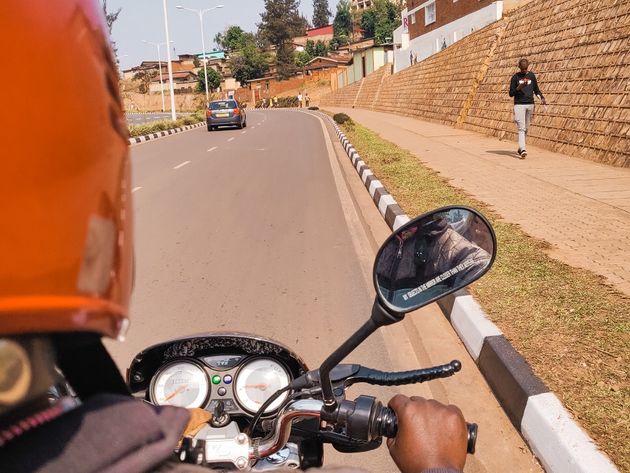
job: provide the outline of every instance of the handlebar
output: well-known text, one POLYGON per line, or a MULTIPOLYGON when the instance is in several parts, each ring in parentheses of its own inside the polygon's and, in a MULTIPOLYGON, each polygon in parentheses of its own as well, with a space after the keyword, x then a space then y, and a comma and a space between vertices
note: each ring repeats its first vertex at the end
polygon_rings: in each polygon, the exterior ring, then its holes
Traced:
MULTIPOLYGON (((324 404, 322 400, 306 399, 289 403, 278 415, 273 430, 270 435, 263 439, 253 439, 249 454, 249 459, 259 459, 271 455, 284 447, 290 436, 293 422, 299 419, 308 418, 314 418, 321 419, 324 404)), ((360 431, 372 438, 384 436, 389 438, 397 436, 398 426, 396 414, 392 409, 383 406, 373 398, 366 396, 360 396, 357 403, 350 401, 345 401, 346 413, 345 422, 350 430, 360 431)), ((474 454, 476 445, 478 426, 474 424, 467 424, 468 436, 467 453, 474 454)), ((370 440, 367 438, 358 438, 355 440, 370 440)))
MULTIPOLYGON (((391 409, 387 407, 382 407, 381 410, 380 415, 374 419, 374 431, 377 435, 391 438, 396 436, 398 431, 397 418, 395 412, 391 409)), ((468 438, 467 447, 467 453, 474 454, 476 449, 476 445, 478 426, 476 423, 467 423, 468 438)))

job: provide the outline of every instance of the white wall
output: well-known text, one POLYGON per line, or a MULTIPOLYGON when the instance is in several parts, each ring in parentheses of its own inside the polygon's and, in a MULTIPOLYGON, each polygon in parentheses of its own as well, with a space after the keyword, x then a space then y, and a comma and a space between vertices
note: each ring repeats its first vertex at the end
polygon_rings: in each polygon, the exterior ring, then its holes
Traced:
POLYGON ((404 47, 406 42, 404 39, 405 34, 401 30, 400 34, 403 47, 394 52, 394 72, 398 72, 410 66, 411 54, 420 61, 442 50, 444 45, 448 46, 468 35, 502 18, 503 10, 503 1, 496 1, 490 5, 459 19, 447 24, 428 33, 408 41, 408 48, 404 47))

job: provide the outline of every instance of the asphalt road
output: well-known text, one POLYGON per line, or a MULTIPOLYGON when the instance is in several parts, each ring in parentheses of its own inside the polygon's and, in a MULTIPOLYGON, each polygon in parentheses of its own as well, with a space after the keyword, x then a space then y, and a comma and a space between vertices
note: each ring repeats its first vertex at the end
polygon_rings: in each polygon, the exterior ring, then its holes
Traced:
MULTIPOLYGON (((337 158, 334 151, 341 148, 326 138, 319 118, 291 111, 249 111, 247 129, 209 132, 202 128, 132 147, 136 232, 137 269, 132 322, 126 342, 108 344, 120 368, 124 370, 135 353, 151 344, 178 336, 217 330, 235 330, 255 333, 277 339, 295 349, 310 366, 316 366, 369 316, 374 293, 369 281, 373 256, 388 230, 347 160, 337 158)), ((434 305, 372 335, 348 360, 384 370, 406 370, 461 358, 465 368, 454 378, 399 389, 402 393, 426 396, 460 405, 468 419, 480 423, 479 452, 468 460, 466 472, 542 471, 506 418, 450 326, 434 305)), ((349 456, 327 450, 327 464, 355 465, 375 473, 397 471, 384 447, 377 451, 349 456)), ((396 390, 357 386, 351 394, 373 394, 386 401, 396 390)))
MULTIPOLYGON (((169 112, 163 113, 157 112, 155 113, 127 113, 126 115, 127 121, 129 125, 137 125, 163 120, 171 120, 171 113, 169 112)), ((182 114, 178 114, 179 118, 182 114)))

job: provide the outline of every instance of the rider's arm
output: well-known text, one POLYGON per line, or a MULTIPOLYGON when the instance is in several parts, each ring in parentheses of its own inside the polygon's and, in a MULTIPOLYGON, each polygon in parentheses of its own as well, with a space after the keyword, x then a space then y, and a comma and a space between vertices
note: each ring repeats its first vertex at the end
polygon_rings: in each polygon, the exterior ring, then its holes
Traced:
POLYGON ((388 403, 395 412, 398 420, 398 433, 396 437, 388 440, 388 446, 393 459, 402 473, 458 473, 462 471, 466 460, 467 442, 467 427, 461 411, 456 406, 446 406, 434 400, 427 400, 420 397, 409 398, 398 394, 388 403))

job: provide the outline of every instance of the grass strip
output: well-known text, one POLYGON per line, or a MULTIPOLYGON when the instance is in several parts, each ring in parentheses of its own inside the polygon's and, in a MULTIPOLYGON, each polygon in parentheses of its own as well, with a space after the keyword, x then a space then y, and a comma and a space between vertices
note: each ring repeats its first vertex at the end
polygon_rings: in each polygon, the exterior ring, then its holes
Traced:
POLYGON ((201 110, 190 115, 174 120, 163 120, 137 125, 129 125, 129 136, 132 137, 141 136, 167 130, 181 127, 198 123, 206 120, 205 111, 201 110))
POLYGON ((535 371, 562 401, 567 408, 622 471, 630 472, 630 386, 628 372, 630 357, 630 300, 605 282, 603 278, 589 271, 571 267, 546 255, 549 244, 526 234, 519 226, 505 221, 487 205, 451 185, 436 172, 425 166, 418 157, 381 138, 374 132, 354 122, 347 122, 341 127, 362 158, 410 217, 447 205, 464 204, 478 209, 489 218, 497 234, 498 254, 493 269, 469 289, 488 315, 500 328, 513 345, 527 360, 535 371))

